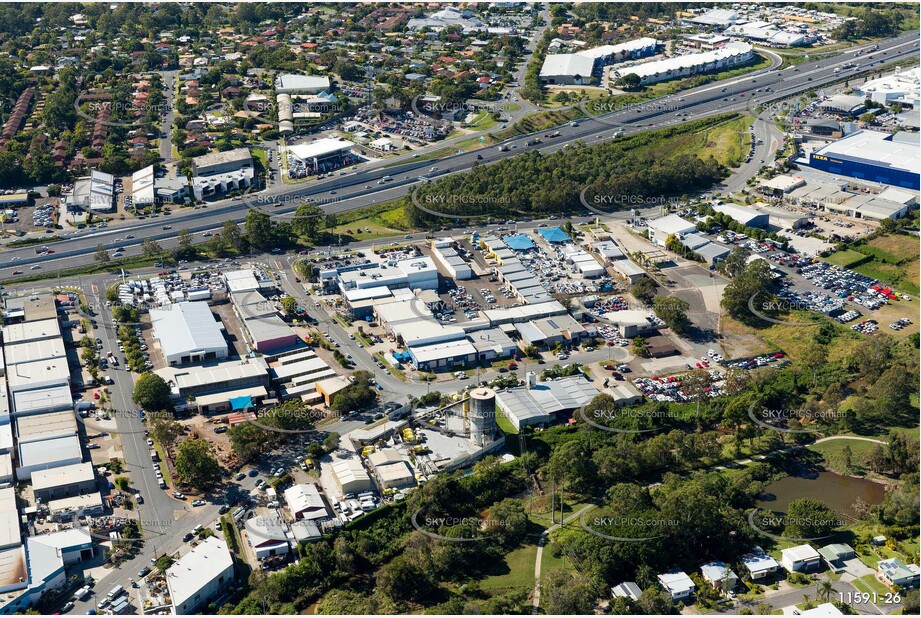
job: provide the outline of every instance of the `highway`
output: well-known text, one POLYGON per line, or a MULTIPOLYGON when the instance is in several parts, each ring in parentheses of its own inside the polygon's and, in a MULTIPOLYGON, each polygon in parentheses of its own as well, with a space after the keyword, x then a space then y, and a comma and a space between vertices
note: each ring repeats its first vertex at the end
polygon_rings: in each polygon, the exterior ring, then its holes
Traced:
MULTIPOLYGON (((880 43, 872 61, 854 56, 854 52, 872 47, 867 45, 852 48, 838 55, 780 70, 773 68, 718 82, 579 122, 577 126, 559 126, 560 136, 528 148, 526 144, 534 135, 521 135, 502 142, 509 148, 504 153, 493 147, 453 155, 437 161, 408 161, 402 164, 363 165, 345 175, 298 185, 277 185, 258 193, 258 199, 265 209, 282 218, 308 197, 321 204, 327 213, 343 212, 400 197, 432 167, 437 167, 439 175, 466 171, 475 163, 488 165, 502 159, 534 150, 548 154, 580 140, 590 144, 613 139, 615 131, 628 135, 682 123, 681 114, 692 120, 732 111, 743 111, 751 107, 752 96, 759 103, 783 99, 861 73, 842 69, 845 64, 857 62, 862 70, 919 54, 918 33, 914 32, 880 43), (377 184, 387 174, 394 179, 383 184, 377 184)), ((224 200, 211 203, 206 209, 179 211, 168 217, 122 224, 113 223, 108 229, 82 231, 53 244, 54 254, 42 256, 36 254, 34 247, 9 250, 3 253, 1 279, 11 278, 11 269, 29 271, 29 265, 38 264, 45 270, 55 270, 92 263, 96 245, 125 246, 127 256, 139 253, 140 243, 146 238, 155 239, 165 248, 174 247, 176 231, 185 228, 195 233, 219 229, 229 218, 242 222, 249 204, 257 199, 249 195, 249 200, 224 200), (135 239, 123 239, 129 232, 135 239)))

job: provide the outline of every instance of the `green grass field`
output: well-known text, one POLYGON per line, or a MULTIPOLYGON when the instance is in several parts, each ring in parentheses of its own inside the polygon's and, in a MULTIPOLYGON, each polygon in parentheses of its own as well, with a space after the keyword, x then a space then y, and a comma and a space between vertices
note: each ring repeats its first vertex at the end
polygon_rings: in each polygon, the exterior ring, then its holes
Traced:
POLYGON ((722 164, 732 167, 737 165, 743 160, 748 148, 748 127, 754 119, 747 116, 742 116, 713 127, 705 131, 686 136, 679 141, 675 148, 671 150, 673 156, 684 154, 692 154, 703 160, 713 156, 722 164))
POLYGON ((808 450, 821 454, 830 469, 841 474, 862 474, 866 472, 861 462, 877 445, 873 443, 860 440, 836 440, 810 446, 808 450), (851 451, 851 467, 847 468, 844 451, 847 446, 851 451))
POLYGON ((825 261, 843 268, 849 268, 852 264, 856 264, 867 259, 867 256, 854 250, 847 249, 842 251, 837 251, 825 259, 825 261))
MULTIPOLYGON (((489 576, 482 580, 479 584, 482 589, 495 591, 500 589, 521 588, 531 589, 534 584, 534 567, 536 559, 537 549, 536 544, 529 544, 509 552, 505 557, 502 564, 496 566, 499 574, 489 576)), ((545 547, 544 556, 548 553, 545 547)))

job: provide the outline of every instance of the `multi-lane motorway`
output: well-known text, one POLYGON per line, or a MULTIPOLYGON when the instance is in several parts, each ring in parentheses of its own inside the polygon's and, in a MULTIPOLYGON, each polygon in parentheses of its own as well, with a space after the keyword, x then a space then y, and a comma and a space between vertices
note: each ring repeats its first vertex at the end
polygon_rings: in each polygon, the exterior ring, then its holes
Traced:
POLYGON ((0 278, 10 278, 12 269, 39 264, 43 270, 54 270, 91 263, 96 245, 114 246, 117 239, 132 233, 135 238, 118 241, 128 255, 139 252, 139 244, 146 238, 157 240, 165 249, 173 245, 177 230, 185 228, 193 232, 216 230, 228 219, 242 221, 250 204, 258 200, 262 208, 279 216, 293 211, 305 197, 314 200, 330 213, 342 212, 403 196, 434 164, 440 174, 461 173, 476 163, 485 165, 531 150, 549 153, 580 140, 590 143, 613 139, 616 132, 628 135, 730 111, 751 109, 753 97, 759 104, 777 100, 843 80, 846 75, 855 75, 881 65, 919 54, 918 31, 880 42, 872 61, 854 53, 871 47, 864 45, 793 68, 772 68, 690 90, 671 96, 586 119, 574 126, 568 124, 559 128, 560 135, 541 144, 526 146, 532 135, 522 135, 505 141, 506 152, 494 147, 456 154, 435 162, 410 160, 394 166, 393 161, 362 165, 345 175, 301 185, 276 185, 246 200, 225 200, 209 204, 208 209, 179 211, 169 217, 123 224, 113 223, 111 228, 75 233, 54 244, 55 254, 39 256, 32 247, 6 251, 2 254, 0 278), (843 68, 849 63, 857 63, 857 70, 843 68), (393 177, 393 181, 377 184, 385 176, 393 177))

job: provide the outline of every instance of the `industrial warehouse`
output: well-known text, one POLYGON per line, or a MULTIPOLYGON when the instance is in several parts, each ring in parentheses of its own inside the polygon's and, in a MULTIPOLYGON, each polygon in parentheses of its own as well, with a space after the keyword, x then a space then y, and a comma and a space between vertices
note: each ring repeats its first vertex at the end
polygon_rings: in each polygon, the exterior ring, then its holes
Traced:
POLYGON ((809 158, 809 166, 833 174, 838 174, 862 180, 896 186, 917 191, 921 186, 921 136, 917 133, 900 132, 893 134, 876 131, 861 130, 810 153, 809 158))

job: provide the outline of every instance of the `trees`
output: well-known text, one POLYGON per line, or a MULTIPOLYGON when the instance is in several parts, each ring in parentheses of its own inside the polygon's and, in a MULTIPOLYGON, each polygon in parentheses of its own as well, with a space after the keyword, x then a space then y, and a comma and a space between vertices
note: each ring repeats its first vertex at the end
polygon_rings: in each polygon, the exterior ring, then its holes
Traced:
POLYGON ((221 238, 226 242, 229 247, 238 252, 244 250, 246 245, 243 235, 238 225, 235 221, 229 220, 223 224, 220 238, 221 238))
POLYGON ((143 240, 141 245, 142 253, 146 258, 152 258, 161 256, 163 252, 162 247, 153 239, 148 238, 143 240))
POLYGON ((96 249, 94 259, 97 263, 102 264, 106 264, 110 262, 111 258, 105 246, 101 243, 98 243, 96 249))
POLYGON ((747 249, 738 246, 733 248, 729 255, 721 262, 717 264, 717 270, 726 275, 732 278, 736 277, 744 268, 748 257, 751 253, 747 249))
POLYGON ((656 296, 653 300, 654 311, 657 317, 663 320, 673 332, 681 334, 686 330, 689 323, 687 312, 690 307, 688 302, 675 296, 656 296))
POLYGON ((247 236, 249 243, 260 249, 265 249, 271 244, 274 238, 271 219, 269 215, 254 209, 250 209, 247 214, 244 225, 245 232, 247 236))
POLYGON ((762 307, 765 302, 771 298, 772 286, 772 277, 769 264, 765 259, 757 259, 747 264, 730 282, 724 289, 721 305, 730 316, 745 323, 762 323, 760 319, 752 313, 749 307, 750 301, 757 308, 762 307))
POLYGON ((249 462, 261 453, 271 438, 266 430, 252 423, 240 423, 230 428, 228 434, 233 452, 238 457, 241 462, 249 462))
POLYGON ((172 416, 167 412, 155 412, 150 416, 149 425, 150 429, 149 434, 152 439, 168 451, 172 448, 183 432, 182 425, 175 421, 172 416))
POLYGON ((633 296, 642 302, 647 304, 652 303, 656 293, 656 284, 651 278, 644 276, 631 286, 630 292, 633 296))
POLYGON ((195 247, 192 233, 187 229, 183 229, 178 232, 177 237, 178 246, 174 251, 175 259, 184 260, 194 259, 197 254, 195 247))
POLYGON ((357 371, 352 375, 355 379, 353 383, 336 394, 332 407, 334 411, 341 414, 364 409, 376 402, 378 395, 377 391, 373 386, 373 376, 370 372, 364 371, 357 371))
POLYGON ((210 445, 205 440, 197 439, 183 441, 179 446, 175 462, 176 471, 181 480, 202 491, 207 490, 219 481, 221 472, 219 464, 212 454, 210 445))
POLYGON ((395 602, 416 602, 422 600, 431 592, 432 584, 424 570, 418 565, 412 563, 401 556, 396 558, 386 565, 378 572, 376 580, 377 589, 395 602))
POLYGON ((170 397, 171 391, 169 386, 159 375, 152 373, 144 373, 138 379, 135 385, 133 396, 134 401, 145 410, 150 411, 167 410, 172 408, 170 397))
POLYGON ((819 538, 827 536, 838 526, 839 516, 823 502, 812 498, 805 497, 794 500, 789 504, 785 521, 786 525, 784 531, 785 535, 795 538, 819 538))
POLYGON ((564 570, 554 570, 546 577, 542 591, 541 603, 547 615, 589 615, 594 613, 594 604, 595 595, 586 580, 564 570))
POLYGON ((315 240, 320 227, 321 219, 325 214, 322 208, 315 204, 308 202, 298 206, 295 212, 295 216, 291 221, 291 228, 294 233, 311 241, 315 240))

